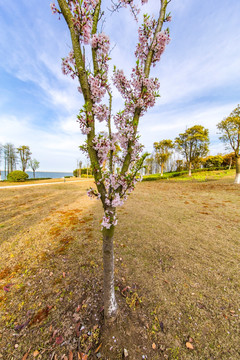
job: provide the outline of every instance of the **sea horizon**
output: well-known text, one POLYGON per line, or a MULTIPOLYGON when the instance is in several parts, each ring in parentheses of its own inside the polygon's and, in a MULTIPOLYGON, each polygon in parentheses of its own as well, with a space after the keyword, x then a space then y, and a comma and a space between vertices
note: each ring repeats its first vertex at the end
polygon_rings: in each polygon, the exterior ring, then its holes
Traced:
MULTIPOLYGON (((65 176, 73 176, 73 172, 69 172, 53 171, 36 171, 35 174, 35 178, 61 178, 65 176)), ((0 175, 1 173, 0 180, 6 180, 6 174, 4 170, 0 170, 0 175)), ((27 171, 25 172, 29 175, 29 179, 30 179, 34 178, 33 173, 32 171, 27 171)))

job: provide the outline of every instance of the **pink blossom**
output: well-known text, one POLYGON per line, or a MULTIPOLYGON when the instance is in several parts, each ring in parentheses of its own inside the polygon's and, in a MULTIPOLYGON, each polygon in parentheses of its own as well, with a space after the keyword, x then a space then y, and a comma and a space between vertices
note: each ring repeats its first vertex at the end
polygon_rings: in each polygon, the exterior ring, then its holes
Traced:
POLYGON ((111 142, 106 133, 102 134, 96 135, 94 139, 93 140, 93 147, 97 152, 97 154, 100 165, 103 165, 107 160, 109 151, 110 151, 111 146, 111 142))
MULTIPOLYGON (((89 44, 91 39, 92 26, 93 22, 93 15, 96 7, 99 1, 100 0, 84 0, 80 2, 81 1, 75 0, 68 0, 68 7, 72 14, 72 18, 75 29, 78 34, 79 37, 79 41, 85 44, 89 44)), ((60 11, 56 8, 55 3, 51 3, 51 8, 53 13, 60 13, 60 11)))
POLYGON ((140 108, 142 110, 142 114, 150 107, 154 106, 156 98, 158 95, 157 90, 159 89, 160 85, 157 79, 149 78, 145 76, 142 66, 137 66, 132 70, 131 81, 127 80, 124 75, 122 70, 118 70, 114 72, 113 81, 115 85, 123 97, 126 101, 125 103, 126 109, 129 114, 133 114, 136 108, 140 108))
POLYGON ((104 96, 106 92, 106 84, 105 80, 102 79, 100 75, 96 75, 95 78, 93 75, 89 75, 88 80, 88 81, 90 87, 92 100, 95 102, 100 102, 101 100, 104 96))
POLYGON ((95 190, 94 190, 91 186, 89 190, 88 188, 87 194, 92 200, 92 198, 99 199, 100 199, 101 195, 102 194, 100 194, 95 190))
POLYGON ((104 104, 98 105, 94 104, 93 107, 93 112, 96 118, 99 122, 106 121, 108 120, 110 114, 109 112, 109 108, 104 104))
POLYGON ((143 63, 144 63, 150 50, 153 50, 154 53, 152 61, 153 65, 158 61, 159 61, 162 54, 165 49, 166 44, 168 44, 170 40, 169 35, 167 31, 162 31, 157 33, 156 41, 153 41, 153 37, 156 29, 157 23, 155 19, 149 17, 151 16, 144 15, 144 20, 143 25, 139 28, 138 32, 139 36, 139 42, 135 54, 138 59, 143 63))
POLYGON ((112 225, 110 221, 110 217, 105 215, 104 214, 102 221, 101 226, 102 224, 102 228, 110 229, 112 225))
POLYGON ((110 211, 105 211, 102 221, 101 226, 102 224, 102 228, 105 228, 110 229, 112 225, 115 226, 116 226, 118 221, 117 222, 117 218, 115 214, 110 211))
POLYGON ((87 116, 86 112, 82 111, 77 117, 77 120, 79 123, 82 134, 87 135, 91 131, 91 127, 88 125, 87 116))
MULTIPOLYGON (((134 4, 134 0, 120 0, 120 4, 121 3, 123 7, 127 7, 129 4, 131 12, 137 20, 137 16, 140 12, 140 9, 134 4)), ((145 0, 141 0, 143 1, 145 0)))
POLYGON ((54 2, 50 4, 50 8, 51 8, 53 14, 57 13, 61 13, 60 12, 57 8, 55 4, 55 2, 54 2))
POLYGON ((64 75, 66 75, 70 74, 70 75, 73 79, 77 76, 76 65, 75 61, 74 54, 73 50, 71 50, 67 58, 62 58, 62 71, 64 75))

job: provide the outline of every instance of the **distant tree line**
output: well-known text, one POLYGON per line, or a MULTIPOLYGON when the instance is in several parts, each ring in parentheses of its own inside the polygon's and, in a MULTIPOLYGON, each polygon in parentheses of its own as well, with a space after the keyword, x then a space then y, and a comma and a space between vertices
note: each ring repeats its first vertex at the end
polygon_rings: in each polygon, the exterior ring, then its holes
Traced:
POLYGON ((36 159, 32 159, 31 156, 32 154, 29 146, 23 145, 16 148, 12 143, 7 143, 3 145, 0 144, 0 168, 3 164, 4 173, 6 178, 11 172, 16 171, 19 164, 21 169, 24 173, 25 172, 27 168, 31 168, 33 172, 34 177, 35 179, 35 171, 39 168, 39 164, 40 164, 36 159))
POLYGON ((225 155, 220 154, 213 156, 207 156, 209 152, 209 130, 200 125, 196 125, 187 129, 184 133, 180 133, 178 137, 176 137, 174 141, 166 139, 153 143, 154 151, 151 156, 145 160, 145 168, 147 174, 159 172, 163 175, 163 169, 167 166, 169 171, 177 171, 188 170, 190 177, 191 175, 191 170, 198 168, 231 168, 232 166, 236 167, 236 172, 235 183, 240 184, 240 104, 231 112, 231 114, 216 125, 220 133, 220 140, 224 142, 227 149, 233 150, 231 152, 225 155), (184 159, 172 159, 176 158, 176 153, 180 153, 184 159))

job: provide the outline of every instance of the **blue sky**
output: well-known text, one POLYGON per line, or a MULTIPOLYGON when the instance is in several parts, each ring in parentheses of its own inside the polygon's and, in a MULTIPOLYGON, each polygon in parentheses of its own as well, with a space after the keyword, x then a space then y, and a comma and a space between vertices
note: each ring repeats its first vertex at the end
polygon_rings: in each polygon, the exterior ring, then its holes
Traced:
MULTIPOLYGON (((77 147, 85 140, 75 119, 82 104, 82 97, 77 91, 77 83, 61 73, 61 58, 67 55, 71 46, 68 32, 64 20, 51 13, 49 0, 20 0, 16 1, 0 1, 0 144, 11 142, 16 146, 29 145, 33 155, 40 163, 40 171, 71 171, 76 168, 77 159, 87 162, 77 147)), ((172 0, 169 6, 173 21, 169 24, 171 40, 160 62, 151 74, 158 77, 161 84, 160 91, 161 97, 154 108, 149 111, 141 120, 140 128, 141 140, 147 151, 151 152, 153 142, 168 138, 173 139, 188 127, 199 124, 209 129, 211 143, 210 150, 213 155, 226 150, 218 139, 216 124, 229 114, 240 101, 240 0, 172 0)), ((113 48, 111 54, 113 63, 129 74, 134 62, 133 55, 137 38, 137 25, 130 14, 125 9, 117 14, 106 14, 105 32, 110 35, 113 48)), ((144 12, 157 13, 159 6, 159 0, 149 0, 149 4, 145 7, 144 12)), ((114 107, 117 112, 121 106, 121 98, 114 88, 114 107)))

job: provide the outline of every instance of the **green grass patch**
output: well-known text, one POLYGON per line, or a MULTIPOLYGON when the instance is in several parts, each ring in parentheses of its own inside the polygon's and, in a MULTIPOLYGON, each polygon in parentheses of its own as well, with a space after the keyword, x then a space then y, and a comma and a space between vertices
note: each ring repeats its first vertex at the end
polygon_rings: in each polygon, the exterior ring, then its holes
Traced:
POLYGON ((194 180, 204 182, 202 181, 215 180, 234 175, 235 171, 235 169, 228 170, 226 169, 194 169, 196 170, 192 170, 192 177, 188 176, 188 171, 174 172, 165 172, 162 177, 161 174, 155 174, 147 175, 143 177, 143 181, 149 181, 164 180, 176 178, 181 181, 181 180, 188 181, 194 180))

